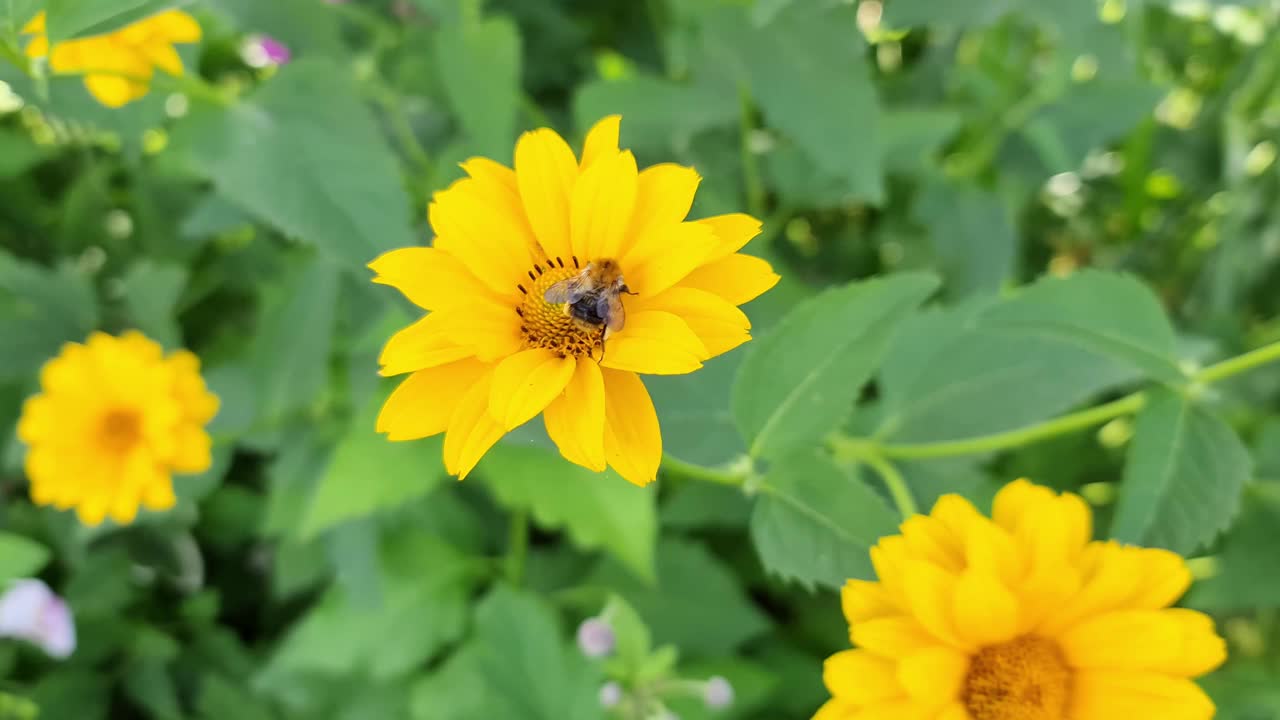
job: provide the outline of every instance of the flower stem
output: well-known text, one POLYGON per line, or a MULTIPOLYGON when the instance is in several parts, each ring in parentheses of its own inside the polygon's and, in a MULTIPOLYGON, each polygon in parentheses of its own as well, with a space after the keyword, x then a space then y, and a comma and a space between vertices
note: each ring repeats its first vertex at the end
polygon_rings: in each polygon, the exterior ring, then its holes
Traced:
POLYGON ((877 452, 864 452, 859 455, 859 459, 876 472, 884 482, 900 514, 904 520, 918 514, 918 507, 905 479, 898 468, 877 452))
POLYGON ((717 469, 705 467, 684 461, 664 453, 661 466, 666 470, 680 476, 688 478, 727 486, 740 487, 745 484, 750 475, 750 468, 740 469, 736 467, 725 469, 717 469))
POLYGON ((506 563, 507 579, 512 585, 519 586, 522 581, 525 562, 528 550, 529 520, 528 510, 520 510, 513 513, 510 518, 509 541, 506 563))
POLYGON ((1280 359, 1280 342, 1275 342, 1210 366, 1195 374, 1194 379, 1199 382, 1208 384, 1222 380, 1274 361, 1280 359))

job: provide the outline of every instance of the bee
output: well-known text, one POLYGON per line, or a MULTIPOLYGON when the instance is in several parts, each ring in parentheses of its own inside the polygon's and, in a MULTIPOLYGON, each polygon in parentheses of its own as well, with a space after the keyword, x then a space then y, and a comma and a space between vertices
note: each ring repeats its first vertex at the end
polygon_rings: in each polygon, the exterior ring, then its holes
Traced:
POLYGON ((602 344, 611 334, 621 331, 625 322, 625 312, 620 297, 623 293, 633 295, 625 282, 617 262, 609 258, 590 263, 576 275, 556 283, 545 291, 544 298, 547 303, 567 305, 566 312, 579 327, 588 331, 600 331, 602 344))

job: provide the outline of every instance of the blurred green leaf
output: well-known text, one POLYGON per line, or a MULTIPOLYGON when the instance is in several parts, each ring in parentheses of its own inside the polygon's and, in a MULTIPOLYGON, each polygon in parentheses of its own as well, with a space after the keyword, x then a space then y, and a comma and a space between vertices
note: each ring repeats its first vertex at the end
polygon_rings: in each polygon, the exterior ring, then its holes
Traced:
POLYGON ((487 716, 518 718, 530 720, 594 720, 604 717, 596 697, 599 681, 596 671, 578 654, 563 643, 559 624, 550 609, 538 597, 498 584, 476 609, 476 629, 475 640, 478 644, 478 664, 486 689, 497 711, 487 716))
POLYGON ((757 717, 781 681, 772 670, 751 660, 738 658, 701 662, 681 667, 681 675, 697 681, 706 680, 713 676, 724 677, 733 689, 733 703, 725 709, 707 708, 703 697, 688 697, 673 699, 671 709, 683 720, 734 720, 757 717))
POLYGON ((483 717, 493 717, 490 696, 490 686, 481 669, 481 646, 474 642, 463 646, 452 654, 444 664, 433 672, 423 675, 415 682, 411 697, 411 720, 470 720, 483 717))
POLYGON ((68 669, 61 672, 46 674, 27 696, 39 706, 39 720, 103 720, 107 718, 110 707, 108 678, 102 673, 86 669, 68 669))
POLYGON ((926 274, 906 274, 845 285, 798 305, 774 330, 752 344, 739 370, 732 397, 733 414, 753 456, 778 457, 798 448, 816 445, 847 416, 864 383, 878 367, 893 329, 937 288, 937 279, 926 274))
POLYGON ((268 35, 288 47, 294 58, 319 55, 342 56, 347 47, 343 40, 339 13, 332 8, 320 7, 310 0, 273 0, 267 3, 256 0, 203 0, 207 3, 229 15, 236 27, 268 35))
POLYGON ((726 8, 712 16, 702 30, 712 54, 735 70, 759 103, 769 124, 783 131, 805 150, 816 167, 846 179, 851 194, 877 204, 884 198, 879 147, 879 104, 866 58, 865 44, 857 28, 855 8, 847 5, 825 6, 819 2, 792 3, 777 13, 767 27, 754 27, 745 8, 726 8), (813 98, 821 98, 821 112, 812 109, 813 98))
POLYGON ((258 383, 257 405, 259 420, 268 423, 277 423, 289 414, 316 403, 327 384, 339 285, 338 269, 317 256, 305 260, 281 286, 273 289, 273 296, 262 317, 259 333, 251 350, 252 368, 258 383))
POLYGON ((733 125, 737 122, 739 112, 738 99, 724 88, 709 84, 691 85, 643 74, 623 78, 591 81, 579 87, 574 104, 575 125, 584 131, 601 118, 611 114, 622 114, 621 142, 624 146, 665 154, 676 148, 687 148, 694 135, 709 129, 733 125))
POLYGON ((936 258, 936 265, 943 275, 945 292, 949 298, 958 299, 971 295, 991 295, 997 293, 1013 271, 1017 241, 1015 230, 1007 209, 999 196, 971 186, 938 182, 929 184, 918 201, 915 217, 925 228, 936 258))
POLYGON ((814 453, 804 453, 776 462, 766 476, 751 521, 751 536, 765 569, 811 589, 815 584, 837 590, 849 578, 874 578, 868 550, 883 536, 894 533, 901 518, 856 474, 837 468, 828 457, 814 453))
POLYGON ((1242 490, 1251 477, 1253 461, 1237 435, 1224 421, 1174 391, 1154 389, 1136 420, 1110 536, 1123 542, 1166 548, 1186 556, 1209 542, 1229 526, 1240 507, 1242 490))
POLYGON ((718 657, 730 655, 744 644, 765 632, 769 626, 767 619, 746 594, 737 577, 722 561, 697 542, 676 537, 665 537, 657 548, 657 582, 651 585, 642 583, 615 565, 603 564, 591 577, 588 584, 611 588, 627 600, 639 613, 650 629, 655 643, 674 645, 684 655, 700 657, 718 657))
POLYGON ((117 29, 129 23, 170 7, 188 4, 172 0, 46 0, 45 4, 47 32, 51 42, 86 35, 98 34, 117 29))
POLYGON ((476 154, 501 160, 510 157, 516 126, 516 115, 520 100, 521 48, 520 35, 512 22, 501 17, 464 24, 460 27, 440 34, 436 49, 436 62, 451 69, 441 74, 449 99, 476 154))
POLYGON ((184 267, 172 265, 160 265, 147 261, 134 264, 122 279, 125 304, 135 327, 168 349, 182 347, 182 337, 176 314, 178 302, 186 286, 188 274, 184 267))
POLYGON ((356 417, 345 435, 337 443, 328 467, 321 476, 301 520, 297 536, 306 539, 345 521, 392 509, 426 495, 446 478, 440 461, 442 437, 410 442, 391 442, 375 431, 376 419, 389 393, 380 393, 374 397, 356 417))
POLYGON ((1183 602, 1188 606, 1211 611, 1242 611, 1252 608, 1280 608, 1280 575, 1273 572, 1276 560, 1275 551, 1280 545, 1280 482, 1259 482, 1245 488, 1239 517, 1224 537, 1216 556, 1216 574, 1196 582, 1183 602))
POLYGON ((49 157, 50 153, 48 149, 36 144, 28 134, 8 129, 0 129, 0 179, 5 179, 17 176, 27 171, 32 167, 49 157))
POLYGON ((627 678, 634 678, 642 669, 652 650, 652 641, 650 632, 636 611, 621 597, 613 595, 609 599, 600 615, 610 625, 616 639, 615 650, 608 662, 618 670, 617 675, 627 678))
POLYGON ((10 27, 14 31, 20 30, 44 5, 44 0, 6 0, 4 4, 0 6, 0 15, 10 27))
POLYGON ((240 720, 273 720, 277 717, 245 687, 216 673, 209 673, 202 676, 197 703, 197 711, 201 720, 223 720, 234 717, 240 720))
POLYGON ((223 196, 286 233, 316 246, 351 270, 360 268, 386 250, 415 244, 410 229, 410 210, 395 158, 387 147, 372 116, 359 100, 360 93, 344 69, 325 60, 313 58, 292 62, 247 101, 224 107, 196 104, 175 136, 174 145, 186 148, 223 196))
POLYGON ((50 560, 50 551, 44 546, 23 536, 0 531, 0 585, 12 580, 30 577, 36 574, 50 560))
POLYGON ((1272 720, 1280 715, 1280 676, 1273 662, 1263 659, 1231 659, 1226 666, 1200 680, 1218 708, 1214 717, 1218 720, 1272 720))
POLYGON ((954 26, 961 27, 986 25, 997 19, 1015 5, 1019 0, 978 0, 965 4, 937 3, 930 0, 889 0, 885 5, 882 21, 885 27, 897 29, 928 25, 954 26))
POLYGON ((480 463, 480 472, 500 503, 509 509, 531 511, 538 525, 551 529, 564 528, 577 547, 585 549, 605 548, 639 577, 649 580, 654 578, 654 549, 657 533, 656 494, 653 488, 640 488, 625 481, 614 472, 596 473, 566 461, 544 449, 499 444, 480 463))
POLYGON ((0 336, 6 339, 0 346, 0 379, 32 375, 40 365, 57 354, 64 342, 83 342, 98 323, 98 308, 95 293, 90 279, 67 264, 53 270, 19 260, 0 250, 0 336), (11 299, 5 303, 7 294, 11 299))
POLYGON ((136 703, 147 710, 155 720, 178 720, 184 717, 178 696, 176 683, 164 663, 154 660, 144 660, 130 663, 125 672, 124 686, 127 694, 136 703))

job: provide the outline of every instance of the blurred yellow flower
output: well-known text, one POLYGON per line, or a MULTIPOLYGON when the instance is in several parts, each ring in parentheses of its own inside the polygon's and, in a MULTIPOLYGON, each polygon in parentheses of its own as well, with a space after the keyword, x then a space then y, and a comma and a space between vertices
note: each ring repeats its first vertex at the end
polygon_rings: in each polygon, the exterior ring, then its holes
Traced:
POLYGON ((834 697, 819 710, 814 720, 1205 720, 1216 710, 1207 695, 1190 679, 1213 670, 1225 660, 1226 650, 1208 615, 1171 607, 1192 580, 1184 559, 1170 552, 1092 540, 1091 511, 1081 498, 1018 481, 1006 486, 996 497, 992 519, 982 516, 968 501, 953 495, 941 498, 929 516, 915 516, 902 525, 902 534, 883 538, 871 553, 879 582, 850 580, 843 590, 843 606, 856 650, 838 652, 826 661, 823 680, 834 697))
POLYGON ((95 332, 85 344, 67 343, 58 356, 45 364, 40 373, 41 392, 26 401, 17 429, 19 438, 30 447, 25 462, 34 503, 65 509, 74 508, 83 524, 97 526, 107 515, 120 524, 134 520, 140 504, 150 510, 167 510, 176 503, 170 473, 197 473, 211 465, 211 441, 203 426, 218 412, 218 398, 206 390, 196 355, 182 349, 164 356, 160 346, 134 330, 117 337, 95 332))
POLYGON ((51 53, 46 28, 46 15, 42 10, 23 29, 23 33, 34 36, 25 49, 29 58, 49 58, 50 69, 57 74, 84 74, 86 88, 103 105, 116 108, 147 95, 155 68, 174 76, 181 76, 184 71, 182 61, 174 47, 174 43, 192 43, 201 40, 201 28, 192 16, 178 10, 166 10, 109 33, 60 42, 53 45, 51 53))
POLYGON ((430 314, 390 338, 380 359, 384 376, 412 373, 387 400, 376 427, 398 441, 445 433, 444 462, 449 473, 464 477, 503 435, 542 413, 547 431, 566 459, 598 472, 609 466, 639 486, 654 480, 663 451, 658 418, 639 374, 683 374, 750 339, 748 318, 737 307, 771 288, 778 279, 766 261, 737 252, 761 230, 759 221, 739 213, 685 222, 701 177, 691 168, 665 163, 638 172, 634 155, 618 148, 620 117, 601 120, 588 134, 580 162, 564 139, 548 128, 525 133, 514 148, 514 170, 487 159, 473 158, 461 164, 468 176, 435 196, 429 210, 435 246, 393 250, 371 263, 377 282, 394 286, 430 314))

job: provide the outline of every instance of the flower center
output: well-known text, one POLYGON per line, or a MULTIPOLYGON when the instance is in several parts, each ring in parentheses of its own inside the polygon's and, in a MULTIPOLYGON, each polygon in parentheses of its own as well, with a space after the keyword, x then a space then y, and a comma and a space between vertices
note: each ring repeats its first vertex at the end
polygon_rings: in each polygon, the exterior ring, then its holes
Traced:
POLYGON ((972 658, 961 697, 973 720, 1063 720, 1066 716, 1071 680, 1071 673, 1057 644, 1047 639, 1027 634, 1003 644, 984 647, 972 658))
POLYGON ((595 357, 595 350, 603 348, 603 328, 572 317, 570 305, 562 303, 550 303, 545 298, 546 291, 556 284, 580 274, 587 265, 574 256, 566 260, 556 258, 544 265, 536 264, 528 272, 528 282, 522 282, 517 286, 523 295, 523 301, 516 311, 522 317, 521 330, 526 347, 550 349, 564 356, 583 357, 595 357))
POLYGON ((141 421, 138 413, 130 410, 117 410, 108 411, 102 418, 99 427, 99 439, 108 450, 114 452, 123 452, 131 448, 141 440, 141 421))

